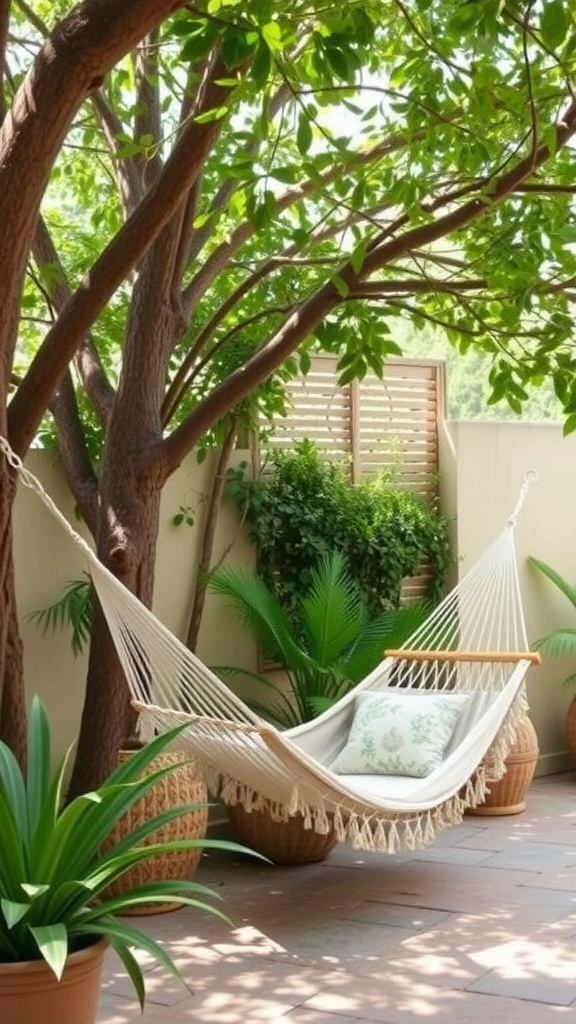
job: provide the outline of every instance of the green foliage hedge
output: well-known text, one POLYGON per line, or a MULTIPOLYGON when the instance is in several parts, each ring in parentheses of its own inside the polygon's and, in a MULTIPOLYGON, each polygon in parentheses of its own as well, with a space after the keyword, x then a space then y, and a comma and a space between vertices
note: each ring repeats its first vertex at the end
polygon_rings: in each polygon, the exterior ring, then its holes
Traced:
POLYGON ((444 592, 450 559, 446 520, 434 505, 397 486, 389 475, 381 473, 354 485, 341 468, 324 457, 314 443, 304 440, 292 451, 273 451, 263 476, 252 480, 246 462, 228 472, 227 491, 251 526, 251 538, 258 550, 259 574, 289 612, 295 612, 302 595, 309 589, 311 573, 322 555, 331 550, 342 550, 350 572, 367 597, 371 610, 375 613, 399 603, 402 578, 415 574, 422 563, 432 564, 433 571, 428 598, 436 601, 444 592))

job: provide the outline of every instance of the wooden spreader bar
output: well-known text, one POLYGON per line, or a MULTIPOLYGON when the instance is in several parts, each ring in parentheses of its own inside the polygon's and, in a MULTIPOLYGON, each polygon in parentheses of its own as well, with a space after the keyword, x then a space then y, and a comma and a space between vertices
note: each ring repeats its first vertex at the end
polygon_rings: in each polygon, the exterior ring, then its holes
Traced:
POLYGON ((499 651, 485 652, 441 650, 429 650, 389 649, 384 652, 385 656, 405 660, 426 661, 461 662, 491 662, 510 663, 525 660, 529 661, 534 665, 540 665, 542 660, 539 651, 499 651))

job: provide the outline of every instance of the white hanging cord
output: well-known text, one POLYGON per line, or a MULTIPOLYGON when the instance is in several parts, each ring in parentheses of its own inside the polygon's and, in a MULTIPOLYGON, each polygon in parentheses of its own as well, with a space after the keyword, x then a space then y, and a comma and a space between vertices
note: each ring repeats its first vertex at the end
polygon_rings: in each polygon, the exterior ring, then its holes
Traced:
POLYGON ((518 515, 522 507, 531 484, 538 481, 538 474, 536 470, 530 469, 524 475, 523 482, 516 505, 508 520, 509 523, 512 527, 516 525, 518 515))
POLYGON ((6 439, 0 434, 0 449, 3 453, 8 463, 17 473, 22 484, 35 493, 42 501, 69 535, 82 549, 92 565, 97 562, 97 557, 93 550, 83 537, 74 530, 66 518, 42 486, 39 480, 29 471, 25 467, 21 459, 13 450, 6 439))

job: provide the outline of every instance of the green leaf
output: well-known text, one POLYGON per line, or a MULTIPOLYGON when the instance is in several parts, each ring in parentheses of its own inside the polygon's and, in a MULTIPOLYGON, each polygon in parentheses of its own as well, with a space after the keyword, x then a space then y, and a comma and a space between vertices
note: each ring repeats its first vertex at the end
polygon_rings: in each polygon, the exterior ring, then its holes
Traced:
POLYGON ((18 923, 26 917, 30 909, 30 903, 23 903, 1 898, 0 904, 8 929, 12 928, 18 923))
POLYGON ((35 696, 32 701, 28 718, 27 743, 26 786, 28 809, 28 817, 29 835, 35 832, 46 805, 50 785, 52 761, 50 730, 47 714, 41 702, 35 696))
POLYGON ((308 116, 303 112, 301 112, 298 121, 298 127, 296 137, 296 144, 299 151, 303 156, 307 156, 312 144, 312 130, 308 116))
POLYGON ((534 647, 543 654, 554 658, 563 657, 572 657, 576 656, 576 628, 566 628, 557 630, 553 633, 536 641, 534 647))
POLYGON ((230 109, 226 106, 220 106, 212 109, 202 114, 198 115, 194 118, 195 122, 199 124, 204 124, 214 122, 222 119, 228 115, 230 109))
POLYGON ((283 43, 281 27, 277 21, 271 21, 261 26, 261 33, 264 41, 271 51, 281 52, 283 43))
POLYGON ((25 847, 28 843, 29 833, 28 811, 26 790, 20 767, 11 750, 3 745, 0 749, 0 778, 2 786, 10 805, 14 819, 25 847))
POLYGON ((369 241, 368 236, 360 241, 350 256, 350 263, 355 273, 358 274, 361 272, 365 257, 369 241))
POLYGON ((573 413, 566 418, 563 425, 563 432, 564 436, 568 436, 576 431, 576 413, 573 413))
POLYGON ((55 923, 48 925, 29 926, 30 931, 42 956, 56 976, 60 981, 65 966, 68 954, 68 936, 65 924, 55 923))
POLYGON ((41 884, 22 883, 21 888, 33 901, 36 897, 41 896, 50 891, 50 886, 46 884, 41 884))
POLYGON ((345 280, 338 274, 334 274, 331 278, 331 282, 334 286, 339 295, 343 298, 346 298, 349 294, 350 290, 349 286, 345 280))
POLYGON ((114 938, 111 943, 112 947, 115 951, 121 961, 132 984, 136 994, 140 1008, 143 1012, 145 1004, 145 987, 141 967, 126 943, 114 938))
POLYGON ((554 49, 563 43, 567 35, 570 26, 569 19, 563 0, 545 0, 540 16, 540 30, 544 42, 549 48, 554 49))
POLYGON ((571 585, 565 578, 546 562, 531 556, 527 561, 533 566, 551 582, 555 585, 558 590, 563 594, 576 610, 576 586, 571 585))
POLYGON ((264 39, 261 39, 255 53, 250 72, 255 84, 261 89, 268 80, 272 69, 272 54, 270 48, 266 43, 264 39))

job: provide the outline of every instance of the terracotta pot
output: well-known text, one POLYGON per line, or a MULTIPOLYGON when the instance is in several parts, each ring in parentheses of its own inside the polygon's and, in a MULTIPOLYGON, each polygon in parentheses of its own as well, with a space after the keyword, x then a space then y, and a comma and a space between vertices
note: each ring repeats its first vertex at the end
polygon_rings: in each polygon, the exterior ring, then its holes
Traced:
POLYGON ((92 945, 69 956, 60 982, 43 960, 5 964, 0 962, 0 1020, 5 1024, 15 1024, 20 1021, 24 1024, 94 1024, 96 1019, 103 959, 108 943, 104 938, 92 945))
MULTIPOLYGON (((151 818, 171 807, 197 802, 198 808, 181 815, 152 833, 145 841, 145 845, 158 842, 192 839, 203 839, 206 834, 208 819, 207 793, 205 784, 201 779, 193 761, 187 761, 182 753, 162 753, 152 763, 149 770, 154 771, 171 764, 180 765, 154 785, 141 800, 137 801, 112 831, 105 845, 106 849, 151 818)), ((176 851, 152 857, 129 870, 106 890, 106 896, 117 895, 145 884, 159 880, 191 878, 198 865, 202 851, 198 849, 176 851)), ((179 904, 167 903, 150 903, 125 912, 130 915, 160 913, 178 908, 179 904)), ((134 751, 120 751, 119 763, 132 756, 134 751)))
POLYGON ((336 832, 332 829, 326 834, 319 834, 314 829, 305 829, 303 816, 298 814, 285 821, 275 821, 266 809, 248 812, 241 804, 227 807, 230 820, 241 843, 261 853, 277 864, 300 864, 317 862, 325 859, 337 843, 336 832))
POLYGON ((526 809, 526 796, 534 774, 539 752, 537 734, 529 718, 525 717, 519 723, 514 744, 505 760, 506 772, 500 780, 489 784, 490 791, 487 795, 484 802, 475 809, 471 809, 469 813, 481 816, 511 815, 520 813, 526 809))

